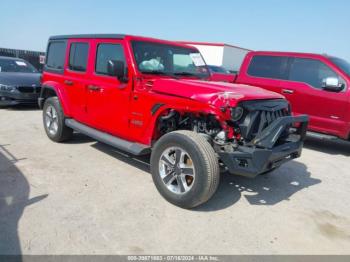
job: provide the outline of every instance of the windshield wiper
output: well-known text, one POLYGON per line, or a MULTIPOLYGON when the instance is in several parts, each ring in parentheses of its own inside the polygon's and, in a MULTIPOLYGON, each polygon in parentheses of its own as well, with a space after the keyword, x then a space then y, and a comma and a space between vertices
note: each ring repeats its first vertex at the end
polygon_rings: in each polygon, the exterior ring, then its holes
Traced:
POLYGON ((180 77, 178 76, 189 76, 196 77, 200 79, 206 78, 204 77, 206 76, 201 76, 196 74, 184 71, 182 72, 177 72, 173 73, 161 71, 155 70, 151 70, 147 71, 140 71, 144 74, 148 74, 163 75, 169 76, 174 78, 177 79, 180 77))
POLYGON ((185 72, 178 72, 174 73, 174 75, 181 76, 191 76, 196 77, 200 79, 204 78, 203 77, 199 75, 193 73, 187 72, 183 71, 185 72))
POLYGON ((142 73, 147 74, 154 74, 161 75, 165 75, 167 74, 163 71, 154 70, 151 70, 147 71, 141 71, 142 73))
POLYGON ((178 77, 171 73, 162 71, 154 70, 150 70, 148 71, 140 71, 144 74, 151 74, 160 75, 164 75, 172 77, 176 79, 178 79, 178 77))

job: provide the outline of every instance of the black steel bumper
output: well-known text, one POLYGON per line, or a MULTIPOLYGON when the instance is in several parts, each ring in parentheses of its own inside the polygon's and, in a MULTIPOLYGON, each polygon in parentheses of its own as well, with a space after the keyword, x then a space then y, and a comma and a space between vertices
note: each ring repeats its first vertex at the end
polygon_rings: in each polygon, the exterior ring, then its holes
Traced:
POLYGON ((39 96, 39 93, 30 93, 12 92, 8 92, 0 91, 0 106, 7 106, 21 104, 36 104, 39 96))
POLYGON ((254 177, 258 175, 269 171, 281 165, 286 162, 296 158, 300 156, 306 134, 308 122, 308 116, 303 115, 295 117, 289 116, 279 118, 263 131, 249 144, 245 146, 240 146, 232 152, 228 152, 222 151, 218 152, 220 159, 227 167, 230 173, 248 177, 254 177), (288 132, 288 135, 284 132, 288 132))

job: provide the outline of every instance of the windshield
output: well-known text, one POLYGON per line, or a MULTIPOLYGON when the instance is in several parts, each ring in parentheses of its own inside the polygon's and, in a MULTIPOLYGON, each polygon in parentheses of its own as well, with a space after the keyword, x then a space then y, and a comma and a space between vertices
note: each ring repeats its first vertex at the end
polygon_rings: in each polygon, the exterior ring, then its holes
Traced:
POLYGON ((343 59, 335 57, 331 57, 333 58, 330 58, 333 63, 334 63, 349 76, 350 76, 350 63, 343 59))
POLYGON ((206 65, 200 53, 195 49, 156 43, 152 42, 132 41, 132 44, 134 55, 137 65, 139 71, 146 74, 159 74, 164 75, 198 77, 200 78, 209 77, 209 73, 206 65))
POLYGON ((9 59, 5 59, 1 58, 0 61, 0 72, 4 72, 21 73, 37 73, 38 71, 29 63, 23 60, 9 59))

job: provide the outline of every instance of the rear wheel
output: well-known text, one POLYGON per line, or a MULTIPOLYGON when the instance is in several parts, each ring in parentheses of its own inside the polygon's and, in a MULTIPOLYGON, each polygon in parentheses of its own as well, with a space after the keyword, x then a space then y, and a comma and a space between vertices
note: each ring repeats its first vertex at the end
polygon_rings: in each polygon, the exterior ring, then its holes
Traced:
POLYGON ((175 205, 185 208, 192 208, 204 203, 210 199, 217 189, 219 182, 219 178, 220 174, 218 160, 215 152, 205 138, 198 134, 190 131, 175 131, 161 137, 152 150, 151 163, 151 169, 153 180, 160 194, 167 200, 175 205))
POLYGON ((66 126, 64 122, 65 120, 64 114, 58 99, 57 97, 51 97, 46 99, 44 104, 43 111, 43 122, 46 133, 48 137, 52 140, 56 142, 62 142, 67 140, 71 138, 73 133, 72 129, 66 126))

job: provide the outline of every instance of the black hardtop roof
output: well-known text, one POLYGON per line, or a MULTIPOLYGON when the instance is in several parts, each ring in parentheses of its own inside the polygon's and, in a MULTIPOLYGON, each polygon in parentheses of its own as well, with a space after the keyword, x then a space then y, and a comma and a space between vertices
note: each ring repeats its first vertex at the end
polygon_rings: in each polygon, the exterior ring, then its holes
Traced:
POLYGON ((121 39, 125 39, 123 38, 127 35, 121 34, 78 34, 74 35, 62 35, 52 36, 48 39, 51 40, 58 40, 69 39, 88 38, 96 38, 121 39))

